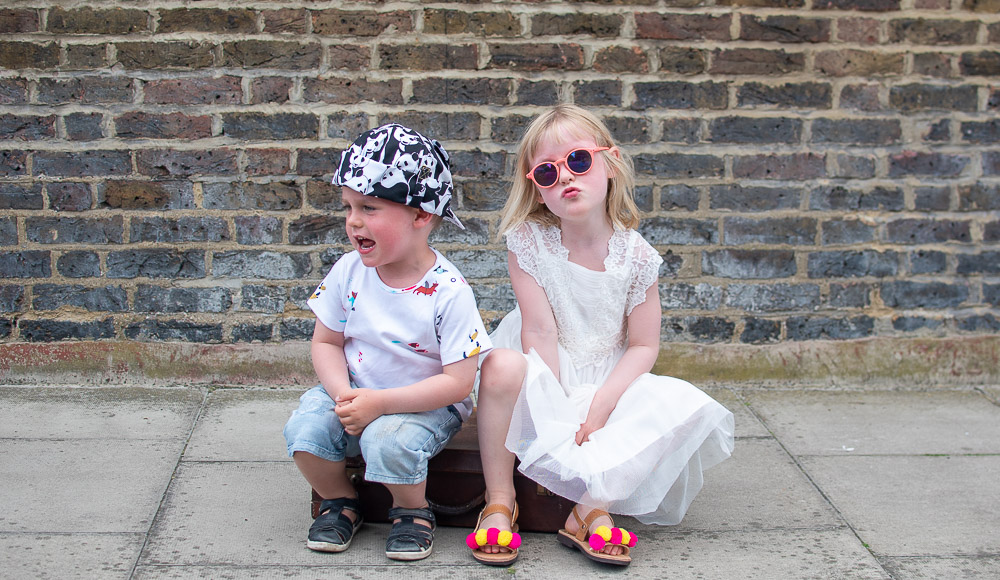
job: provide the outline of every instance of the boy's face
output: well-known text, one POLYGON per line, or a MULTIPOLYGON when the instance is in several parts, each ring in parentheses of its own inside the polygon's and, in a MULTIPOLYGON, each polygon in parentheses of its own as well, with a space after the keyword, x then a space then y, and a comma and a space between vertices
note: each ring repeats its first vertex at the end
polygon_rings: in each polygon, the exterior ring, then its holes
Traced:
POLYGON ((419 254, 420 245, 427 246, 417 233, 421 210, 398 203, 371 196, 366 196, 348 187, 342 187, 342 199, 345 216, 346 232, 353 247, 358 251, 365 266, 377 268, 381 274, 398 266, 403 266, 419 254))

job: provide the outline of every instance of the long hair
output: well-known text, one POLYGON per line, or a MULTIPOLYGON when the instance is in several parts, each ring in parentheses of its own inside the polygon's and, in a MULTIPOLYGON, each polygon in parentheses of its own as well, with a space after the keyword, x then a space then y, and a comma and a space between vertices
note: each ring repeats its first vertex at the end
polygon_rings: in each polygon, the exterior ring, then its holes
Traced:
MULTIPOLYGON (((580 138, 592 138, 598 147, 616 147, 613 137, 604 123, 593 114, 575 105, 561 103, 534 119, 527 129, 519 144, 517 151, 511 190, 504 206, 498 234, 502 236, 525 221, 532 221, 545 225, 559 226, 559 218, 544 205, 539 202, 536 186, 526 175, 531 169, 529 164, 541 142, 546 139, 557 138, 562 135, 580 138)), ((619 149, 619 156, 609 151, 600 152, 608 168, 608 189, 606 201, 606 211, 614 227, 622 229, 632 229, 639 225, 639 211, 633 198, 633 193, 635 178, 632 160, 627 154, 619 149)))

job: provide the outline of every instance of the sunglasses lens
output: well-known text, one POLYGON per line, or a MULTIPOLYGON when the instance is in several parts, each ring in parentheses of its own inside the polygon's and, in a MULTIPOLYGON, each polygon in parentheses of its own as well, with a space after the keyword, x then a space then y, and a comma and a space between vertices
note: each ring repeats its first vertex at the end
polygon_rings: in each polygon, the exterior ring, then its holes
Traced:
POLYGON ((547 187, 555 184, 558 179, 558 170, 557 166, 551 163, 542 163, 535 167, 532 174, 535 181, 540 187, 547 187))
POLYGON ((591 167, 593 159, 590 152, 583 149, 571 151, 567 158, 567 166, 573 173, 580 174, 586 173, 591 167))

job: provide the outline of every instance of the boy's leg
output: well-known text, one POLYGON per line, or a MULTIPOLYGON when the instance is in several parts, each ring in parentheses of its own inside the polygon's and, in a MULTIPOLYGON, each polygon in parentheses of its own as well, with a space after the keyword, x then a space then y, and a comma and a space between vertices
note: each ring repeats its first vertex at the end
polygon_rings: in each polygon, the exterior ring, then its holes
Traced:
POLYGON ((322 387, 315 387, 301 396, 299 406, 286 423, 284 431, 289 453, 300 471, 308 482, 324 500, 319 514, 310 528, 307 543, 308 548, 321 551, 336 552, 346 550, 361 522, 360 505, 357 501, 357 493, 346 474, 345 457, 350 439, 343 430, 333 411, 335 404, 322 387))
MULTIPOLYGON (((515 493, 513 479, 515 455, 506 448, 505 444, 514 407, 522 386, 526 370, 526 362, 522 354, 509 349, 495 349, 488 354, 482 364, 477 409, 478 438, 487 492, 487 503, 503 505, 512 510, 515 502, 515 493)), ((504 514, 498 513, 486 517, 480 525, 482 529, 497 528, 504 531, 510 531, 511 523, 504 514)), ((500 553, 507 549, 494 545, 487 545, 480 548, 484 553, 500 553)))
POLYGON ((415 560, 427 557, 432 550, 435 521, 425 496, 428 460, 442 450, 462 423, 456 412, 445 408, 426 412, 383 415, 368 425, 360 437, 360 444, 366 463, 366 479, 386 486, 393 498, 393 508, 390 513, 394 523, 386 545, 386 556, 400 560, 415 560))

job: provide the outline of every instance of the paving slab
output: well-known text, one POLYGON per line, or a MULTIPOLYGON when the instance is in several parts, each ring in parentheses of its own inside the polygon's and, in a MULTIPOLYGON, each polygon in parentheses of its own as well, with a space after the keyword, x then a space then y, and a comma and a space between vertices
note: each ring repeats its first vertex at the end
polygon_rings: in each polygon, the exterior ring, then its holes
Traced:
POLYGON ((763 424, 750 409, 737 392, 731 389, 716 387, 703 388, 705 393, 712 397, 734 414, 735 424, 735 434, 736 438, 749 437, 771 437, 770 433, 763 424))
POLYGON ((204 396, 198 389, 177 388, 97 387, 62 387, 20 386, 16 387, 0 387, 0 398, 5 404, 0 407, 0 439, 13 438, 60 438, 141 439, 187 438, 204 396))
POLYGON ((897 578, 904 578, 908 580, 975 580, 1000 578, 1000 557, 995 556, 963 557, 932 557, 882 558, 882 565, 897 578))
POLYGON ((96 440, 0 440, 0 482, 0 532, 84 532, 147 532, 183 448, 183 440, 164 441, 96 440))
POLYGON ((807 457, 800 459, 806 471, 875 554, 882 556, 1000 555, 1000 484, 1000 455, 981 456, 905 456, 807 457))
POLYGON ((305 389, 218 389, 211 392, 206 398, 205 406, 185 453, 185 460, 196 461, 257 461, 292 460, 288 457, 282 430, 285 423, 298 404, 298 399, 305 389))
POLYGON ((805 527, 840 527, 843 522, 814 486, 774 439, 739 439, 736 443, 733 455, 727 460, 705 472, 705 485, 692 504, 685 518, 678 527, 683 530, 748 530, 805 527))
POLYGON ((144 533, 118 534, 61 533, 49 534, 18 534, 0 533, 0 576, 10 579, 36 579, 40 580, 89 579, 116 580, 129 578, 137 559, 145 537, 144 533))
POLYGON ((865 391, 861 392, 795 391, 754 392, 746 395, 748 402, 793 455, 1000 453, 1000 408, 977 390, 923 392, 907 391, 865 391))

